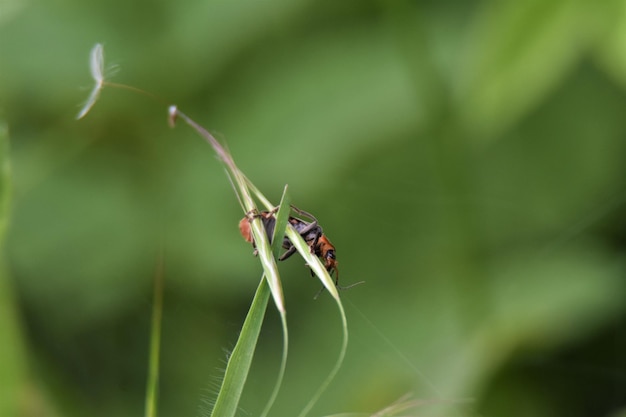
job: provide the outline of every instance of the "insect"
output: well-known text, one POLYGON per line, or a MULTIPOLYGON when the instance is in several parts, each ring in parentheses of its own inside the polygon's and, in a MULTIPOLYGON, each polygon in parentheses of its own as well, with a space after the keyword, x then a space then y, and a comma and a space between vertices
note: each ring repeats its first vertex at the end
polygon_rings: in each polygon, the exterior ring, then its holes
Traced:
MULTIPOLYGON (((324 266, 331 276, 335 274, 335 285, 338 285, 339 274, 337 268, 336 252, 335 248, 325 235, 316 218, 310 214, 293 206, 291 208, 301 216, 309 219, 312 221, 306 221, 298 217, 290 216, 288 221, 302 237, 309 247, 312 253, 322 260, 324 266)), ((251 218, 260 217, 264 226, 267 235, 272 237, 276 223, 275 210, 272 211, 263 211, 257 214, 250 214, 244 217, 239 223, 240 232, 245 240, 255 245, 250 225, 251 218)), ((286 260, 296 252, 296 248, 286 236, 283 240, 282 247, 287 250, 279 258, 280 261, 286 260)))

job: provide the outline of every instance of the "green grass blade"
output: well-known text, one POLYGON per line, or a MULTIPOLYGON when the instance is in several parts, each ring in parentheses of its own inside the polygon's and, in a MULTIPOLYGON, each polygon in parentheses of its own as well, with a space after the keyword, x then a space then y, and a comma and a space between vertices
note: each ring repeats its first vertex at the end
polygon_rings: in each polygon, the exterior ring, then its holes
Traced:
MULTIPOLYGON (((282 247, 282 243, 285 233, 291 209, 291 202, 288 193, 288 186, 285 186, 279 207, 276 216, 276 223, 272 240, 272 250, 275 258, 278 259, 282 247)), ((260 194, 259 192, 254 194, 260 194)))
POLYGON ((239 338, 235 347, 230 356, 217 400, 211 414, 212 417, 231 417, 235 415, 238 405, 249 371, 258 338, 262 325, 270 293, 269 287, 266 279, 261 279, 254 298, 243 325, 239 338))
POLYGON ((322 383, 298 416, 303 417, 307 415, 338 373, 347 352, 348 338, 348 333, 347 320, 343 306, 336 287, 332 278, 319 259, 311 252, 309 247, 297 231, 293 227, 289 226, 286 231, 286 234, 301 255, 334 299, 338 307, 341 321, 343 338, 338 358, 334 366, 327 377, 322 383))
MULTIPOLYGON (((17 303, 11 283, 7 278, 7 271, 4 258, 2 257, 3 251, 0 250, 0 334, 2 334, 2 347, 0 351, 0 408, 0 416, 24 415, 24 401, 32 392, 32 386, 27 385, 26 351, 18 315, 17 303)), ((2 247, 5 233, 9 218, 11 194, 9 154, 9 142, 8 129, 4 121, 0 120, 0 247, 2 247)))
POLYGON ((324 381, 322 383, 318 389, 312 396, 307 404, 300 413, 298 417, 304 417, 308 414, 324 392, 332 382, 338 373, 344 360, 347 351, 348 341, 348 331, 346 315, 342 304, 340 298, 335 298, 339 311, 341 320, 343 337, 339 354, 335 364, 324 381))
POLYGON ((9 214, 10 194, 11 190, 10 183, 9 147, 8 128, 4 122, 0 119, 0 242, 2 241, 8 221, 9 214))
POLYGON ((145 413, 145 417, 156 417, 157 413, 160 349, 163 302, 163 253, 160 252, 154 282, 154 289, 150 343, 149 366, 149 372, 146 391, 145 413))
POLYGON ((271 203, 250 180, 246 177, 244 177, 246 183, 248 187, 258 200, 264 205, 267 210, 270 210, 275 209, 274 208, 271 203))
MULTIPOLYGON (((279 258, 285 232, 288 222, 289 215, 291 210, 290 205, 290 199, 288 193, 288 187, 285 186, 276 217, 276 223, 272 240, 272 249, 275 259, 279 258)), ((281 321, 283 332, 283 348, 280 367, 276 383, 268 401, 260 417, 267 416, 277 397, 280 390, 286 369, 287 358, 288 354, 288 332, 286 316, 286 312, 280 312, 281 321)))
POLYGON ((264 227, 260 218, 255 218, 251 223, 251 228, 258 253, 259 258, 261 263, 273 297, 276 306, 281 315, 285 314, 286 310, 285 307, 281 281, 275 259, 264 227))

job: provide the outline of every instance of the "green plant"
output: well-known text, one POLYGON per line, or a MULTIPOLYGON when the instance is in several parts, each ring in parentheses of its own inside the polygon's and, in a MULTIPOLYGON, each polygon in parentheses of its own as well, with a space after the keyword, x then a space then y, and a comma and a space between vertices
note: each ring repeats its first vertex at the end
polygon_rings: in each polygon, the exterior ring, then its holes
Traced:
MULTIPOLYGON (((288 237, 307 264, 336 302, 340 314, 343 336, 339 356, 330 373, 302 410, 299 416, 304 416, 308 413, 338 372, 347 350, 348 330, 344 308, 333 280, 319 259, 315 256, 301 236, 287 221, 291 208, 286 185, 276 216, 276 225, 272 239, 267 235, 260 219, 256 216, 251 216, 251 227, 257 251, 264 273, 234 349, 229 357, 225 375, 211 415, 221 417, 234 416, 248 375, 269 299, 270 293, 280 315, 284 338, 282 360, 275 387, 261 416, 268 414, 278 393, 285 370, 288 350, 288 331, 286 311, 280 276, 276 262, 284 236, 288 237)), ((209 143, 225 167, 233 188, 245 214, 258 213, 257 200, 268 210, 277 209, 237 166, 231 154, 215 138, 212 134, 174 106, 169 106, 169 120, 172 128, 180 118, 209 143)), ((148 387, 146 397, 146 417, 156 416, 160 328, 162 301, 161 267, 156 273, 150 359, 148 387)), ((86 103, 77 115, 77 119, 83 118, 95 104, 102 89, 106 85, 137 91, 142 91, 133 87, 107 82, 104 76, 104 51, 101 44, 95 44, 90 55, 90 68, 95 84, 86 103)))

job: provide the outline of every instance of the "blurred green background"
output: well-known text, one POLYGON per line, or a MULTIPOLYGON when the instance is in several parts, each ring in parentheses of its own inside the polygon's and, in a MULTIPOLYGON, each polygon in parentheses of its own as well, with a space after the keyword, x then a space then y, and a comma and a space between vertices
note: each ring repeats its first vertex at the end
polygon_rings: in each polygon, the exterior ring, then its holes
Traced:
MULTIPOLYGON (((0 0, 0 141, 3 250, 0 279, 0 416, 138 416, 143 414, 153 276, 160 247, 164 246, 166 271, 160 416, 195 416, 212 397, 260 277, 261 267, 236 229, 242 213, 222 167, 207 144, 186 126, 166 127, 166 106, 131 92, 106 87, 92 112, 78 123, 74 118, 89 90, 88 51, 97 42, 103 42, 108 63, 120 69, 110 80, 146 89, 176 104, 226 143, 242 170, 276 203, 287 182, 295 205, 316 215, 337 249, 343 285, 365 279, 365 285, 343 292, 351 333, 347 358, 340 374, 311 415, 380 410, 407 392, 434 403, 418 409, 416 415, 574 417, 626 415, 626 4, 623 0, 429 1, 306 1, 302 0, 62 1, 0 0)), ((319 286, 296 256, 282 265, 291 341, 286 380, 272 415, 295 416, 333 366, 340 344, 340 322, 329 296, 312 299, 319 286)), ((258 415, 277 375, 282 335, 274 308, 269 313, 242 403, 242 415, 258 415)))

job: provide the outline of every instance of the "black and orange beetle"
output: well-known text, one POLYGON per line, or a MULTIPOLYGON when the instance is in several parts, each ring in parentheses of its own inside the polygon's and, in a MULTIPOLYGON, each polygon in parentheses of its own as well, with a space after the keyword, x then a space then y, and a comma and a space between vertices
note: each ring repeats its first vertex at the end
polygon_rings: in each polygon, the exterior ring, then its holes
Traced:
MULTIPOLYGON (((316 218, 310 214, 293 206, 290 207, 301 216, 311 220, 309 221, 293 216, 289 217, 288 221, 302 237, 310 248, 312 253, 321 259, 326 269, 331 276, 335 275, 335 285, 338 285, 338 272, 335 248, 325 235, 316 218)), ((272 237, 276 223, 275 210, 271 211, 263 211, 255 214, 251 212, 243 218, 239 223, 240 232, 244 239, 254 245, 254 240, 250 225, 251 218, 260 217, 268 236, 272 237)), ((296 252, 296 248, 286 236, 283 240, 282 247, 287 250, 279 258, 280 261, 286 260, 296 252)))

